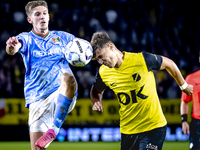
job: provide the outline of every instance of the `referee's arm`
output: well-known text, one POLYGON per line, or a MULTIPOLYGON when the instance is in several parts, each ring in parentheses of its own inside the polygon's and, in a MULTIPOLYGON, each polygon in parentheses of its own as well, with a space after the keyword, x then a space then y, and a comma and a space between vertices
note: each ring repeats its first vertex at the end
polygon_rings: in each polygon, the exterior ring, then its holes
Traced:
POLYGON ((188 102, 186 101, 181 101, 180 109, 182 124, 182 132, 187 135, 189 135, 190 131, 190 129, 189 125, 187 121, 188 107, 188 102))

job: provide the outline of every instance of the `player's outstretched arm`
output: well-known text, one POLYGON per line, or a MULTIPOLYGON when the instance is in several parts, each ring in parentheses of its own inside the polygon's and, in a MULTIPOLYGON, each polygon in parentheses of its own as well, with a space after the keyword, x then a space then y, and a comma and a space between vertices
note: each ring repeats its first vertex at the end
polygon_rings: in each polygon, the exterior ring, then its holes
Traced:
POLYGON ((103 112, 103 106, 101 102, 104 90, 96 90, 93 85, 91 88, 90 94, 90 98, 93 103, 93 105, 92 109, 95 110, 103 112))
POLYGON ((18 52, 22 45, 21 42, 19 42, 17 38, 13 36, 14 37, 10 37, 6 42, 6 50, 7 54, 12 55, 13 55, 18 52))
POLYGON ((182 91, 186 93, 187 95, 191 95, 193 92, 193 86, 188 84, 187 84, 182 75, 176 64, 170 59, 163 56, 162 55, 163 61, 161 65, 160 70, 166 69, 168 72, 175 80, 180 87, 183 87, 182 91))

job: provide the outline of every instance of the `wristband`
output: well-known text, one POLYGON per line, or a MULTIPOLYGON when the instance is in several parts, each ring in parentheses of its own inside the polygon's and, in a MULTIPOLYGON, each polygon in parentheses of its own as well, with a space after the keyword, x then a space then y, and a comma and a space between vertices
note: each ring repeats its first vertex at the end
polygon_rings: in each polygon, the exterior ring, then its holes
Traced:
POLYGON ((181 119, 182 123, 186 121, 187 123, 187 114, 183 114, 182 116, 181 114, 181 119))
POLYGON ((188 85, 186 81, 182 86, 180 86, 181 91, 182 90, 186 89, 186 88, 188 85))

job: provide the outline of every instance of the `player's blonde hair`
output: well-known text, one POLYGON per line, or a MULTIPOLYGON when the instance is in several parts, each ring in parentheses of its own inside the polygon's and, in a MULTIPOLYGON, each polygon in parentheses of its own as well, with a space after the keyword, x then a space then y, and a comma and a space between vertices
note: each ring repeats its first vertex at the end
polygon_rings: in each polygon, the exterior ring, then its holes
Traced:
POLYGON ((48 6, 46 1, 42 0, 38 0, 36 1, 32 1, 28 2, 26 6, 25 5, 25 9, 27 16, 31 16, 32 13, 34 8, 38 6, 43 6, 47 8, 48 11, 48 6))
POLYGON ((110 38, 108 34, 104 32, 97 32, 93 34, 90 44, 91 44, 93 51, 93 60, 96 56, 96 51, 97 49, 101 50, 107 43, 112 43, 110 38))

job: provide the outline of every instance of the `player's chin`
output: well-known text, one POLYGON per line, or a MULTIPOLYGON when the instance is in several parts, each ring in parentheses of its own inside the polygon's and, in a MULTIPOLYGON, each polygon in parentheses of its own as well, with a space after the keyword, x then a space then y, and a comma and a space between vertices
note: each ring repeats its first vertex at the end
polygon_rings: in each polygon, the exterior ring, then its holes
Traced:
POLYGON ((48 26, 40 26, 41 31, 42 30, 44 30, 48 29, 48 26))
POLYGON ((108 66, 106 67, 111 68, 112 68, 114 67, 108 66))
POLYGON ((113 68, 114 66, 110 64, 106 64, 107 67, 109 68, 113 68))

